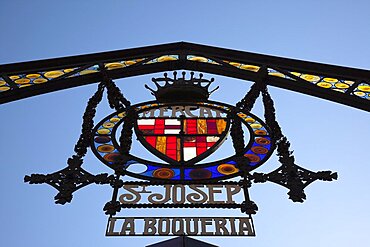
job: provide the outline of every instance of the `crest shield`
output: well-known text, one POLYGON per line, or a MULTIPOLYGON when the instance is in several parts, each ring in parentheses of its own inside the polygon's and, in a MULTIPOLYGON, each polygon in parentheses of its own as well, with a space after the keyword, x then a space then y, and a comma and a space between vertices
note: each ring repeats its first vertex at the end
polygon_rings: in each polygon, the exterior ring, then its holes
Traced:
MULTIPOLYGON (((217 149, 223 142, 229 130, 230 123, 227 117, 222 117, 220 113, 215 118, 211 114, 207 116, 197 116, 191 113, 191 117, 183 115, 172 117, 159 117, 139 118, 136 123, 135 129, 139 140, 148 150, 161 159, 175 165, 183 165, 192 164, 207 157, 217 149)), ((207 107, 208 114, 213 110, 207 107)))

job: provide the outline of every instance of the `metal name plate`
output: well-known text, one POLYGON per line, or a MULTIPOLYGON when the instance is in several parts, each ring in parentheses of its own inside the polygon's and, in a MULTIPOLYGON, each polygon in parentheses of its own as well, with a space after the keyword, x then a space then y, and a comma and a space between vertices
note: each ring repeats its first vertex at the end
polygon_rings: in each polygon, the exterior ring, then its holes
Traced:
POLYGON ((106 232, 106 236, 171 236, 176 235, 199 236, 255 236, 255 232, 252 217, 160 217, 156 218, 148 217, 110 217, 108 221, 106 232))
POLYGON ((225 185, 219 184, 217 185, 175 185, 153 186, 125 185, 122 187, 127 193, 119 194, 119 200, 121 204, 136 204, 142 202, 153 204, 163 204, 167 203, 178 204, 231 204, 231 203, 235 204, 234 196, 238 194, 241 190, 240 185, 225 185))

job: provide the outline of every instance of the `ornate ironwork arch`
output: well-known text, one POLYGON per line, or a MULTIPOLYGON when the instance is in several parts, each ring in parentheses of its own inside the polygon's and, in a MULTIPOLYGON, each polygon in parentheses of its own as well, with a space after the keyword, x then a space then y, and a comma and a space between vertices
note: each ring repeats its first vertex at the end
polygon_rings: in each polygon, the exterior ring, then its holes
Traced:
MULTIPOLYGON (((273 102, 267 90, 268 85, 274 86, 318 97, 364 110, 370 112, 370 71, 361 70, 275 57, 188 43, 176 43, 95 54, 53 59, 0 66, 0 104, 49 92, 100 82, 97 91, 89 101, 83 118, 82 133, 75 147, 75 155, 68 160, 66 168, 51 174, 34 174, 25 177, 25 181, 31 183, 47 183, 60 191, 55 198, 56 202, 62 204, 70 202, 75 191, 91 183, 108 184, 114 188, 113 199, 104 206, 106 214, 113 215, 126 207, 154 207, 151 205, 121 205, 117 200, 118 189, 126 183, 120 177, 130 175, 126 168, 130 166, 131 158, 130 152, 134 125, 138 120, 138 110, 123 95, 112 79, 116 79, 158 72, 184 69, 221 75, 255 82, 242 100, 226 112, 228 121, 231 121, 230 133, 235 153, 232 157, 232 163, 221 164, 234 172, 226 171, 227 176, 221 177, 203 176, 198 182, 193 176, 186 177, 186 169, 182 168, 180 178, 173 184, 206 183, 217 183, 236 174, 243 179, 236 183, 243 188, 245 201, 240 204, 190 205, 176 205, 176 207, 207 207, 240 208, 242 212, 250 215, 257 213, 258 207, 250 198, 248 190, 253 182, 257 183, 271 181, 289 189, 289 198, 296 202, 302 202, 306 197, 303 189, 315 180, 331 181, 337 179, 337 174, 330 171, 313 172, 296 165, 288 140, 282 133, 279 125, 276 120, 273 102), (271 130, 271 137, 258 139, 276 146, 281 166, 274 171, 267 174, 257 173, 250 174, 251 169, 246 168, 254 162, 246 152, 243 134, 241 115, 253 115, 249 113, 260 94, 262 95, 265 112, 266 123, 271 130), (82 162, 88 148, 94 145, 91 141, 96 132, 100 142, 105 144, 100 146, 105 154, 111 149, 109 165, 114 171, 113 175, 103 174, 93 175, 82 169, 82 162), (109 116, 100 124, 109 126, 98 130, 99 124, 94 129, 94 118, 97 107, 106 88, 110 107, 115 109, 119 117, 109 116), (112 117, 117 121, 123 121, 123 126, 117 147, 110 144, 112 137, 107 135, 116 124, 109 122, 112 117), (111 158, 112 154, 118 156, 117 160, 111 158)), ((156 185, 169 183, 166 179, 171 169, 166 168, 167 175, 156 179, 149 179, 156 185)), ((179 139, 180 146, 185 143, 183 129, 185 118, 179 124, 181 131, 179 139)), ((267 148, 257 145, 255 153, 271 154, 267 148)), ((200 98, 205 95, 204 104, 212 103, 208 99, 209 92, 207 87, 205 94, 200 93, 200 98)), ((155 207, 175 207, 167 204, 155 207)), ((192 104, 190 97, 183 102, 192 104)), ((168 94, 164 94, 162 99, 168 99, 168 94)), ((185 164, 183 156, 178 160, 185 164)), ((197 169, 210 173, 206 169, 197 169)), ((145 185, 145 181, 136 183, 145 185)), ((162 100, 157 94, 157 101, 162 100)), ((202 80, 200 75, 197 84, 202 80)))
POLYGON ((92 54, 3 65, 0 65, 0 103, 5 103, 41 94, 88 84, 100 82, 106 76, 113 79, 122 78, 158 72, 184 69, 204 72, 252 81, 258 81, 263 79, 265 84, 325 99, 367 111, 370 111, 370 71, 297 60, 233 50, 182 42, 92 54))

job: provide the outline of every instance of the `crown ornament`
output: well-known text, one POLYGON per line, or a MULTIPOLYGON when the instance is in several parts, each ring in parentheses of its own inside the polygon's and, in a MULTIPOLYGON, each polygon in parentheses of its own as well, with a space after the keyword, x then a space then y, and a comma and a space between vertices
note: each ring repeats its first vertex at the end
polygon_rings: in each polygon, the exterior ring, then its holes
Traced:
POLYGON ((206 101, 210 95, 220 87, 218 86, 209 92, 209 88, 212 82, 214 82, 214 77, 209 80, 204 78, 202 73, 200 73, 198 78, 194 76, 195 72, 190 72, 190 79, 186 79, 186 72, 182 72, 182 77, 177 78, 177 73, 175 70, 173 73, 173 78, 168 77, 168 73, 164 73, 164 77, 158 78, 152 78, 152 80, 156 86, 158 90, 154 90, 145 84, 145 88, 151 91, 151 94, 154 95, 159 102, 193 102, 206 101))

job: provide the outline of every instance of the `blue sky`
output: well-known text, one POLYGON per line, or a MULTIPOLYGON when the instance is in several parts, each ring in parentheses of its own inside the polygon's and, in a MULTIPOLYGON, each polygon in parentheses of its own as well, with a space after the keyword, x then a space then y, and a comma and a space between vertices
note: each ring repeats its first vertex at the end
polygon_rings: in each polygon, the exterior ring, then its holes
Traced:
MULTIPOLYGON (((365 69, 370 69, 370 19, 369 14, 370 2, 363 0, 353 2, 341 1, 206 1, 18 1, 2 0, 0 20, 2 35, 0 42, 0 64, 92 53, 158 44, 183 41, 298 59, 365 69)), ((370 171, 368 152, 370 133, 369 127, 370 117, 368 113, 324 100, 276 88, 270 88, 271 94, 275 101, 278 119, 295 152, 297 163, 311 170, 336 170, 339 175, 338 181, 329 183, 317 182, 307 188, 307 201, 302 204, 292 203, 287 197, 285 189, 273 184, 253 185, 250 194, 260 209, 254 220, 257 234, 256 238, 199 238, 221 246, 253 246, 332 246, 369 246, 370 213, 368 209, 370 202, 367 179, 370 171)), ((101 209, 112 193, 109 187, 92 185, 76 193, 71 204, 63 206, 53 204, 54 189, 45 185, 35 186, 22 183, 24 175, 34 173, 51 173, 64 167, 80 132, 82 115, 87 101, 96 89, 96 84, 48 94, 1 105, 0 151, 1 177, 0 183, 1 205, 0 246, 143 246, 160 241, 167 238, 105 238, 104 233, 107 218, 101 209)), ((218 76, 214 76, 221 89, 212 96, 213 100, 234 103, 249 89, 251 83, 218 76)), ((153 99, 143 86, 154 75, 148 75, 116 81, 120 88, 131 101, 136 103, 153 99)), ((85 168, 93 173, 110 172, 90 152, 85 161, 85 168)), ((137 209, 127 211, 126 215, 155 216, 169 212, 137 209)), ((172 212, 172 215, 210 215, 208 210, 190 211, 172 212)), ((99 109, 96 122, 112 112, 104 101, 99 109)), ((270 171, 278 166, 276 158, 272 159, 257 171, 270 171)), ((243 216, 237 211, 219 210, 211 214, 243 216)), ((253 112, 262 117, 259 103, 253 112)))

